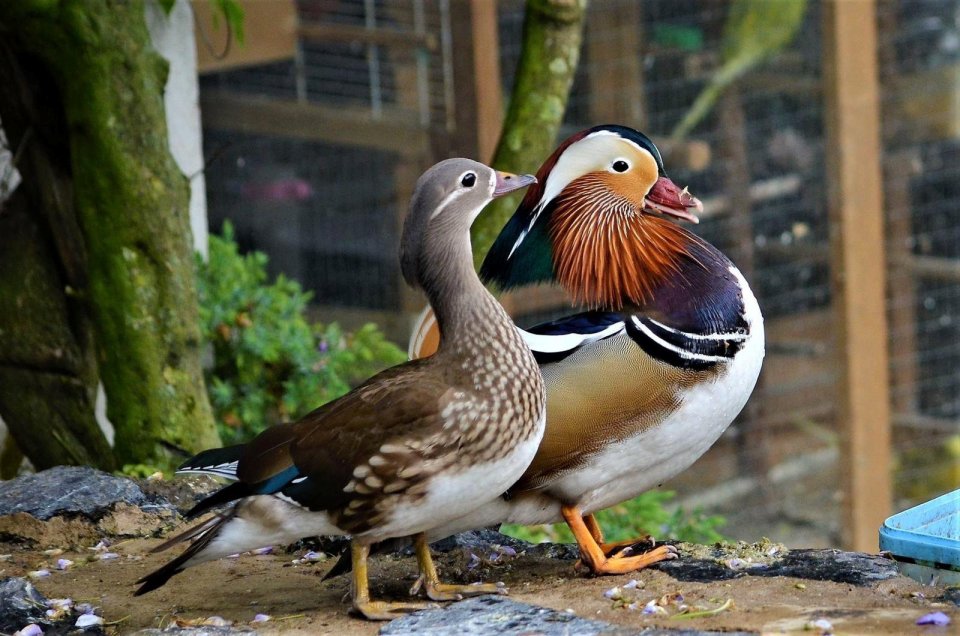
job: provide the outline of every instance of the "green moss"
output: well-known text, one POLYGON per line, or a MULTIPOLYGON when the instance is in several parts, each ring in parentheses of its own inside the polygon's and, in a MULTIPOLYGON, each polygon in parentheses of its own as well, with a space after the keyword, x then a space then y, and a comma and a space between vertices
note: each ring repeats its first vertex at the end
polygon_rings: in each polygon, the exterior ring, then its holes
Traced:
MULTIPOLYGON (((501 138, 493 162, 494 167, 513 172, 534 173, 544 159, 552 152, 578 62, 586 0, 528 0, 523 29, 523 46, 501 138)), ((480 264, 501 229, 517 207, 522 194, 497 199, 491 203, 471 229, 476 265, 480 264)))

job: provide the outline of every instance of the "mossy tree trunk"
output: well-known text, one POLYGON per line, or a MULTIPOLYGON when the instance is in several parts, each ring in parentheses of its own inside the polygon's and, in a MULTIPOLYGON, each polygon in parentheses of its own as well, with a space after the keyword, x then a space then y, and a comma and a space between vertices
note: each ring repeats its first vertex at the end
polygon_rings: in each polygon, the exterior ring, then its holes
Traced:
MULTIPOLYGON (((199 355, 200 344, 195 277, 188 216, 188 184, 169 153, 163 99, 167 65, 151 47, 141 1, 75 0, 20 0, 0 5, 0 36, 17 59, 33 59, 55 90, 44 97, 55 102, 65 124, 61 146, 70 150, 67 165, 76 224, 85 255, 83 286, 73 292, 83 303, 93 329, 91 345, 107 395, 108 415, 116 430, 114 455, 118 464, 135 463, 168 464, 172 453, 189 452, 219 444, 204 386, 199 355)), ((50 223, 51 241, 56 246, 65 225, 57 221, 50 223)), ((25 292, 33 296, 50 295, 50 289, 29 286, 25 292)), ((37 316, 21 316, 23 322, 46 323, 48 312, 37 316)), ((29 257, 38 263, 49 256, 36 254, 29 257)), ((9 307, 9 297, 0 296, 0 305, 9 307)), ((89 452, 102 453, 77 440, 89 452)), ((33 459, 34 448, 22 448, 33 459)), ((39 308, 44 299, 33 298, 39 308)))
MULTIPOLYGON (((522 49, 503 129, 492 163, 496 167, 517 172, 534 172, 553 150, 579 60, 587 0, 527 0, 523 29, 522 49)), ((474 224, 471 231, 477 267, 522 198, 522 192, 494 200, 474 224)))
POLYGON ((84 303, 69 291, 86 288, 86 255, 73 207, 63 116, 38 96, 55 92, 49 77, 31 60, 19 60, 5 43, 0 46, 0 112, 9 143, 18 153, 23 182, 0 212, 0 410, 17 445, 6 444, 0 478, 12 478, 22 459, 14 449, 28 449, 31 460, 39 469, 59 464, 89 464, 108 469, 115 468, 112 452, 93 415, 97 382, 97 365, 92 345, 93 327, 84 303))

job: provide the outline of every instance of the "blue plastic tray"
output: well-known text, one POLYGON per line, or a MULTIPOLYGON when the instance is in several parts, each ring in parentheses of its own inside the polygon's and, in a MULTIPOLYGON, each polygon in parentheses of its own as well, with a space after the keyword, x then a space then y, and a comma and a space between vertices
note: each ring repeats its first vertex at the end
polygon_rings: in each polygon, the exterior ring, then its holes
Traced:
POLYGON ((948 566, 952 569, 960 569, 960 489, 892 516, 885 521, 880 531, 880 548, 898 557, 948 566))

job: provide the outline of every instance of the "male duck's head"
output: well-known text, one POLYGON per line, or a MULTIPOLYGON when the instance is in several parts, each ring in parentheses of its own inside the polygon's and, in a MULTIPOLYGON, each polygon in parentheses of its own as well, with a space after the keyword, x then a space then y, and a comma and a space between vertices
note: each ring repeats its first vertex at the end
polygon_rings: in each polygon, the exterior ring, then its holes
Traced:
POLYGON ((576 301, 594 307, 616 307, 627 302, 646 303, 663 278, 676 272, 693 236, 663 217, 670 216, 697 223, 697 217, 690 211, 703 209, 699 200, 678 187, 666 176, 659 150, 647 136, 625 126, 601 125, 576 134, 564 141, 537 172, 537 185, 528 190, 518 209, 495 241, 482 266, 480 276, 505 288, 540 282, 559 282, 576 301))

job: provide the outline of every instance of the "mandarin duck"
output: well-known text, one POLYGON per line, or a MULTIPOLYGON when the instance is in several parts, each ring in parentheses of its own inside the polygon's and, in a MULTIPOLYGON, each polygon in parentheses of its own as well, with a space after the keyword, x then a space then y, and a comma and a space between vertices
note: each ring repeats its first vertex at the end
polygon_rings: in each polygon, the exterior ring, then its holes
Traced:
MULTIPOLYGON (((505 290, 538 283, 558 283, 585 311, 520 331, 539 362, 547 388, 547 428, 535 459, 507 496, 478 509, 473 515, 429 533, 431 541, 459 531, 502 523, 537 524, 566 521, 575 536, 583 561, 596 575, 628 572, 677 555, 672 546, 661 546, 639 555, 625 548, 639 540, 606 544, 593 513, 633 498, 684 471, 714 443, 742 409, 756 384, 764 354, 764 325, 758 302, 740 271, 716 248, 666 217, 695 221, 700 202, 667 178, 658 148, 644 135, 624 126, 602 125, 577 133, 562 143, 537 172, 538 184, 529 191, 494 243, 481 267, 481 277, 505 290)), ((442 328, 429 311, 423 314, 411 340, 410 357, 428 356, 442 328)))
POLYGON ((158 547, 158 551, 190 538, 192 542, 181 555, 139 581, 138 595, 155 589, 187 567, 264 545, 289 543, 309 535, 346 535, 351 538, 352 602, 356 611, 369 619, 390 619, 398 612, 420 608, 424 605, 370 600, 366 565, 370 545, 390 538, 413 536, 423 590, 432 600, 451 600, 465 595, 500 591, 495 585, 445 585, 439 582, 424 534, 500 497, 523 474, 536 452, 545 426, 545 392, 537 362, 503 309, 479 281, 472 264, 469 227, 485 205, 495 197, 531 184, 535 177, 504 174, 467 159, 449 159, 436 165, 419 178, 401 239, 401 271, 409 284, 423 289, 445 335, 435 355, 384 370, 344 396, 313 411, 296 422, 270 427, 245 445, 205 451, 185 463, 181 471, 219 474, 236 480, 198 503, 187 515, 192 518, 231 501, 233 506, 158 547))

